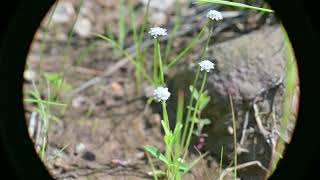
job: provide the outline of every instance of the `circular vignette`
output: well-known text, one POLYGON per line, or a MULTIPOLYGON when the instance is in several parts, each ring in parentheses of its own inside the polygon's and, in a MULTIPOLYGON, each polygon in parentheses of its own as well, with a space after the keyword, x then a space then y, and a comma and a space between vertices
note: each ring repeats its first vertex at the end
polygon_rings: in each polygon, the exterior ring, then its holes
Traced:
MULTIPOLYGON (((22 87, 23 73, 27 54, 34 35, 40 23, 48 11, 55 1, 53 0, 29 1, 17 0, 9 7, 10 15, 5 17, 5 21, 4 30, 1 35, 0 48, 0 75, 1 79, 0 98, 1 117, 0 126, 0 140, 3 150, 0 152, 1 162, 9 163, 8 171, 3 173, 12 177, 16 174, 19 179, 52 179, 36 153, 28 134, 24 119, 24 113, 22 99, 22 87)), ((299 101, 300 109, 296 126, 291 142, 288 146, 284 158, 279 163, 277 168, 269 179, 285 179, 294 174, 294 179, 301 179, 319 174, 316 169, 316 162, 320 161, 314 157, 319 149, 317 142, 313 141, 317 138, 317 119, 312 117, 316 112, 316 106, 311 106, 312 101, 316 101, 316 97, 312 97, 316 89, 311 88, 308 91, 308 86, 312 87, 314 82, 316 82, 315 77, 312 73, 317 71, 317 66, 314 58, 317 54, 317 38, 315 29, 316 19, 312 19, 309 13, 310 9, 307 9, 301 0, 285 0, 279 1, 267 0, 282 22, 288 34, 294 50, 299 70, 299 75, 301 87, 301 95, 304 99, 299 101)), ((317 11, 314 8, 313 13, 317 11)))

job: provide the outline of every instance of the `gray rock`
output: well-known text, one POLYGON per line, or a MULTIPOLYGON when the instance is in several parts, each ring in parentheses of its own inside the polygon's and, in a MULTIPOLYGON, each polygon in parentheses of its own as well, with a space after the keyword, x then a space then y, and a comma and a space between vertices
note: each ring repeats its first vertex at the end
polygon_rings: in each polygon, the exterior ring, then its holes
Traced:
MULTIPOLYGON (((221 146, 224 147, 225 160, 229 162, 233 160, 233 135, 228 131, 228 127, 232 127, 231 110, 228 94, 228 90, 232 96, 236 113, 236 118, 237 142, 241 141, 245 116, 248 111, 248 124, 246 128, 255 130, 246 133, 246 137, 240 147, 246 150, 239 154, 239 164, 255 160, 261 161, 262 165, 268 168, 274 151, 272 141, 277 142, 279 137, 280 121, 282 110, 284 87, 282 82, 285 78, 286 70, 286 64, 284 42, 284 36, 279 24, 275 26, 267 26, 243 36, 215 45, 209 47, 205 55, 205 59, 211 60, 215 63, 215 67, 214 71, 208 74, 206 89, 208 89, 211 99, 209 104, 205 110, 201 113, 202 118, 210 118, 213 122, 204 129, 208 136, 205 147, 212 152, 215 157, 220 157, 221 146), (267 133, 262 133, 256 121, 256 116, 253 105, 256 104, 261 122, 267 133)), ((172 80, 169 83, 171 91, 175 93, 179 89, 188 90, 188 86, 192 84, 196 69, 196 63, 192 64, 178 66, 178 70, 171 76, 172 80)), ((292 120, 285 136, 290 138, 294 127, 294 116, 292 116, 292 120)), ((253 167, 253 174, 260 178, 266 173, 253 167)), ((296 113, 297 106, 293 109, 296 113)), ((200 87, 200 81, 197 87, 200 87)), ((197 54, 194 59, 198 58, 197 54)))

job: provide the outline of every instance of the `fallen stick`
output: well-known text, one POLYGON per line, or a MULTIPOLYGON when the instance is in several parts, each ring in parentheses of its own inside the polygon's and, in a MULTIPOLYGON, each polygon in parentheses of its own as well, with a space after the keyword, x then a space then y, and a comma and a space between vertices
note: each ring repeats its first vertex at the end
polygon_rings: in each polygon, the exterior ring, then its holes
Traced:
MULTIPOLYGON (((251 166, 257 166, 259 167, 267 173, 269 173, 269 170, 260 163, 262 162, 255 160, 257 161, 252 161, 248 162, 238 165, 237 166, 238 171, 239 169, 243 169, 251 166)), ((226 168, 222 173, 219 178, 219 180, 222 180, 224 176, 228 173, 232 172, 233 171, 235 167, 228 167, 230 168, 226 168)))
POLYGON ((241 136, 240 145, 243 146, 244 141, 246 137, 246 133, 248 124, 249 116, 249 111, 247 111, 245 115, 245 119, 243 127, 242 135, 241 136))
POLYGON ((129 63, 129 59, 127 58, 123 58, 125 59, 120 60, 105 71, 102 76, 97 76, 92 79, 89 80, 85 82, 75 89, 68 93, 66 93, 70 96, 74 96, 74 95, 79 93, 84 90, 101 81, 103 77, 106 77, 111 75, 117 71, 119 69, 128 63, 129 63))

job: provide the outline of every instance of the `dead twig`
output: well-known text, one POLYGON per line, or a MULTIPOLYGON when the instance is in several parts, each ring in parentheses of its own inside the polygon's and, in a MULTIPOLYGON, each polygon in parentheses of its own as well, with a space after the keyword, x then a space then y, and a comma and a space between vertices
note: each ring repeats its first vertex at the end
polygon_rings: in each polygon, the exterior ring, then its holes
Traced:
MULTIPOLYGON (((237 166, 238 171, 239 169, 243 169, 251 166, 257 166, 259 167, 267 173, 269 173, 269 170, 260 163, 262 162, 255 160, 257 161, 252 161, 248 162, 238 165, 237 166)), ((232 172, 233 171, 235 167, 228 167, 230 168, 226 168, 222 173, 220 178, 218 179, 222 180, 224 176, 228 173, 232 172)))
POLYGON ((262 123, 262 121, 260 117, 260 112, 257 104, 255 103, 254 102, 253 106, 255 118, 256 122, 261 133, 264 137, 268 143, 268 145, 270 141, 269 140, 269 133, 264 127, 262 123))
POLYGON ((66 93, 70 96, 74 96, 74 95, 79 93, 84 90, 99 82, 105 77, 112 75, 114 73, 119 69, 128 63, 129 63, 129 59, 127 58, 125 58, 118 61, 118 62, 113 65, 110 66, 110 68, 106 69, 102 76, 97 76, 85 82, 75 89, 68 93, 66 93))
POLYGON ((245 115, 245 120, 243 125, 243 129, 240 142, 240 145, 243 146, 244 140, 245 142, 247 128, 249 119, 249 111, 247 111, 245 115))
POLYGON ((36 120, 37 112, 33 111, 30 118, 29 122, 28 131, 31 138, 35 138, 34 135, 35 135, 35 131, 36 127, 35 128, 36 124, 36 120))
POLYGON ((91 69, 83 67, 75 66, 71 66, 71 69, 79 73, 81 73, 89 75, 103 76, 103 71, 95 70, 96 69, 91 69))

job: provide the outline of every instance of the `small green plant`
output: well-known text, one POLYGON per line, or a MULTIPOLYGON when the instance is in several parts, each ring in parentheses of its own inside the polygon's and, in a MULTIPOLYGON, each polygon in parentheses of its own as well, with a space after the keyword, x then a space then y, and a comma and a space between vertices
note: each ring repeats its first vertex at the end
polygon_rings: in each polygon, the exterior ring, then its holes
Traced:
POLYGON ((28 92, 28 94, 30 98, 26 98, 25 97, 24 102, 29 103, 34 103, 36 107, 35 111, 39 113, 40 114, 41 124, 42 124, 41 129, 41 134, 42 140, 41 145, 40 156, 43 161, 45 160, 45 153, 47 142, 47 138, 49 127, 50 121, 50 117, 53 117, 50 112, 50 106, 66 106, 66 104, 59 103, 50 99, 50 89, 49 84, 47 89, 48 93, 48 100, 43 100, 43 99, 37 88, 33 79, 32 80, 33 90, 28 92))
MULTIPOLYGON (((165 84, 165 73, 186 54, 202 35, 206 28, 210 27, 208 38, 200 54, 200 58, 202 59, 211 39, 212 33, 212 22, 215 20, 223 20, 222 16, 220 12, 212 10, 207 13, 208 20, 207 21, 199 33, 176 58, 175 58, 167 64, 162 62, 159 36, 166 36, 167 34, 166 30, 159 27, 151 28, 149 32, 154 39, 154 53, 153 76, 154 84, 156 88, 154 91, 154 99, 162 104, 162 115, 163 119, 161 122, 165 134, 163 139, 166 146, 166 149, 164 154, 154 147, 149 145, 145 145, 145 150, 164 163, 165 169, 164 171, 153 169, 154 172, 159 172, 168 179, 178 180, 182 178, 191 168, 195 164, 208 153, 201 155, 198 159, 191 163, 186 163, 186 157, 191 140, 192 134, 200 135, 203 127, 211 122, 209 119, 201 119, 200 115, 202 110, 208 105, 210 98, 207 91, 204 90, 207 77, 207 73, 212 69, 214 69, 214 64, 208 60, 204 60, 199 63, 196 75, 192 86, 190 86, 191 96, 187 107, 188 109, 187 116, 184 124, 182 124, 183 101, 178 96, 178 104, 175 125, 174 129, 170 129, 170 121, 168 117, 166 101, 168 100, 171 94, 165 84), (196 87, 200 73, 203 78, 199 91, 196 87), (198 129, 194 130, 196 124, 198 125, 198 129)), ((235 157, 234 164, 234 179, 237 179, 237 173, 236 132, 234 134, 235 157)), ((215 1, 219 3, 236 6, 261 10, 263 9, 235 3, 230 3, 223 1, 215 1)), ((233 105, 231 95, 230 98, 234 131, 236 131, 235 127, 235 119, 233 105)), ((159 173, 153 173, 156 180, 159 173)), ((221 151, 221 164, 222 162, 222 158, 223 148, 221 151)))
MULTIPOLYGON (((189 86, 190 93, 192 93, 194 90, 193 97, 196 101, 199 101, 199 108, 197 118, 196 116, 195 120, 197 124, 197 128, 194 132, 195 135, 199 137, 202 136, 207 136, 206 134, 202 133, 202 131, 205 125, 209 125, 211 122, 211 120, 207 118, 201 118, 201 113, 203 110, 208 104, 210 100, 210 96, 208 95, 208 91, 206 90, 204 91, 202 96, 200 97, 199 98, 199 94, 198 90, 193 88, 193 86, 189 86)), ((193 107, 189 107, 187 108, 191 108, 193 107)))
MULTIPOLYGON (((42 140, 41 145, 40 156, 43 161, 45 161, 45 155, 46 147, 48 139, 48 132, 50 123, 50 119, 57 119, 50 111, 51 106, 66 106, 66 104, 60 103, 58 101, 58 97, 62 87, 63 86, 64 76, 66 69, 62 66, 63 72, 59 73, 55 73, 43 72, 43 59, 44 53, 46 46, 45 40, 51 23, 52 18, 58 3, 58 0, 54 5, 51 13, 47 23, 44 28, 44 33, 40 43, 40 55, 38 75, 38 87, 32 78, 32 83, 33 89, 27 93, 28 97, 24 99, 24 102, 29 103, 33 103, 35 106, 35 111, 39 113, 42 126, 41 127, 41 136, 42 140), (43 97, 45 93, 46 97, 43 97), (46 85, 44 82, 45 79, 46 85)), ((84 0, 79 0, 79 6, 76 12, 76 16, 72 24, 68 34, 67 45, 64 52, 64 60, 67 59, 67 56, 70 49, 74 31, 74 27, 78 17, 80 10, 83 5, 84 0)), ((31 71, 31 67, 27 64, 28 69, 31 71)))

